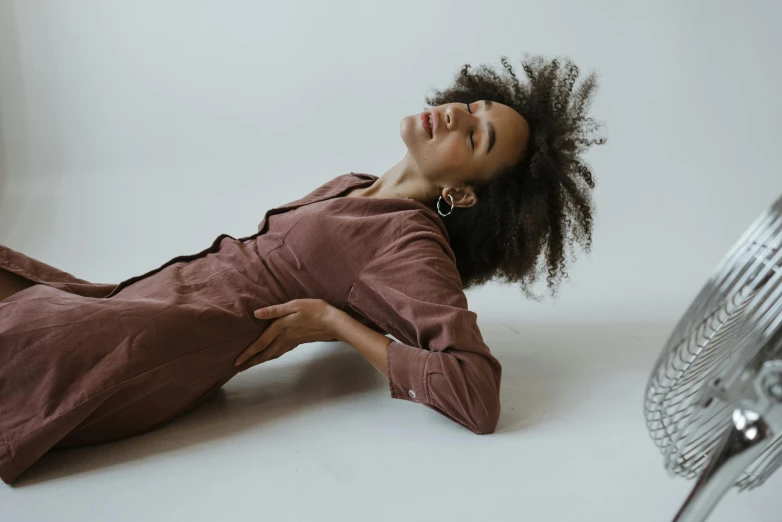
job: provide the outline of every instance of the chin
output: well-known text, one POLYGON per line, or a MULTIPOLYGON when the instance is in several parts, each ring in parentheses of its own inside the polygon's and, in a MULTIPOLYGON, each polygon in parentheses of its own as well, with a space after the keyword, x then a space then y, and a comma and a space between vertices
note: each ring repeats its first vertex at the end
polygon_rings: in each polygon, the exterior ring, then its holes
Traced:
POLYGON ((415 156, 415 152, 421 148, 423 132, 422 129, 417 128, 420 124, 417 119, 417 115, 407 116, 400 120, 400 127, 399 129, 401 137, 411 155, 415 156))

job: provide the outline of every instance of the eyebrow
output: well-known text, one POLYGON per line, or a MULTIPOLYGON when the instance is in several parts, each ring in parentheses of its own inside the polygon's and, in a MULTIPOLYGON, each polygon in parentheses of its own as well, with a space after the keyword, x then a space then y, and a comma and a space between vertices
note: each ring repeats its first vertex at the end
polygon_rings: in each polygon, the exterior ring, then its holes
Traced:
MULTIPOLYGON (((488 133, 488 146, 486 154, 490 153, 496 141, 496 131, 494 125, 490 122, 487 123, 488 133)), ((488 100, 484 100, 484 111, 490 111, 492 107, 492 101, 488 100)))

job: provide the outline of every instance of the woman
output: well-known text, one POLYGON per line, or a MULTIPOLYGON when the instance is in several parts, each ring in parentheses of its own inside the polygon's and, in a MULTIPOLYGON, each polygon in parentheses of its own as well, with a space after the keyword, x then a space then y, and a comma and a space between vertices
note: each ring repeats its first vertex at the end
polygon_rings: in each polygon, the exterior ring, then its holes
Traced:
POLYGON ((268 211, 255 234, 238 240, 224 234, 199 254, 174 258, 157 269, 117 284, 92 284, 5 247, 0 247, 0 477, 9 484, 51 448, 95 444, 142 433, 170 421, 243 370, 279 356, 305 342, 339 340, 353 347, 388 378, 392 397, 426 405, 479 434, 494 432, 500 412, 499 389, 502 369, 485 344, 463 291, 494 279, 520 284, 526 293, 539 274, 537 260, 542 257, 549 287, 554 293, 561 276, 566 278, 564 248, 576 240, 589 251, 592 231, 591 172, 578 156, 588 147, 597 124, 584 114, 596 85, 593 73, 577 86, 578 69, 571 63, 537 57, 523 64, 528 82, 520 83, 505 57, 503 76, 484 65, 473 73, 467 64, 449 88, 426 98, 431 110, 401 119, 400 132, 408 150, 402 160, 381 176, 352 173, 338 176, 296 201, 268 211))

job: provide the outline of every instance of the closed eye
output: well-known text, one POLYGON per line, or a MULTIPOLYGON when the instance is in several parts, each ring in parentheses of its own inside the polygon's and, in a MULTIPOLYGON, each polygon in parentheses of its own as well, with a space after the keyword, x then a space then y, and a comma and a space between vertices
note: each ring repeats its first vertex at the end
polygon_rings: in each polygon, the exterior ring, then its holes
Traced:
MULTIPOLYGON (((473 152, 475 149, 475 145, 473 139, 473 131, 471 130, 469 136, 471 145, 473 152)), ((469 113, 472 113, 471 109, 469 104, 465 104, 469 113)))

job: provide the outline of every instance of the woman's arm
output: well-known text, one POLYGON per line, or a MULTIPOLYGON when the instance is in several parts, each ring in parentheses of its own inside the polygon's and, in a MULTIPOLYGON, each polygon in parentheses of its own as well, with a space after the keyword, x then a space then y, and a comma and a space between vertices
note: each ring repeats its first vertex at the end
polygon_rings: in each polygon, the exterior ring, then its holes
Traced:
POLYGON ((352 300, 353 307, 376 316, 376 321, 391 318, 390 324, 404 326, 395 335, 422 340, 430 350, 393 340, 341 310, 320 299, 301 299, 256 310, 255 317, 274 320, 260 336, 234 361, 241 371, 278 357, 303 343, 337 339, 352 346, 388 379, 392 397, 425 404, 480 434, 494 432, 500 411, 499 388, 501 369, 486 347, 474 322, 475 315, 464 307, 426 304, 419 298, 411 301, 408 293, 394 293, 393 280, 376 288, 393 293, 383 295, 382 302, 396 301, 397 307, 379 314, 372 305, 379 302, 371 293, 352 300), (412 314, 407 320, 394 319, 394 310, 406 310, 412 314), (405 333, 405 325, 412 325, 414 331, 405 333))
POLYGON ((392 341, 375 332, 370 332, 339 315, 334 321, 341 326, 339 334, 387 376, 392 397, 426 405, 479 434, 492 433, 496 427, 500 413, 500 392, 501 367, 484 341, 477 324, 477 315, 468 309, 459 274, 443 237, 426 224, 412 222, 384 250, 364 266, 354 281, 343 311, 348 307, 392 336, 392 341))
POLYGON ((333 308, 334 315, 330 321, 333 326, 333 334, 335 338, 350 345, 366 359, 386 377, 388 377, 387 354, 388 347, 392 339, 368 327, 341 310, 333 308))
POLYGON ((261 335, 236 358, 235 364, 242 371, 256 365, 279 357, 301 344, 316 341, 342 341, 352 346, 384 375, 388 378, 387 349, 392 340, 341 310, 321 299, 299 299, 278 305, 269 306, 255 311, 255 316, 261 319, 268 319, 272 321, 261 335))

